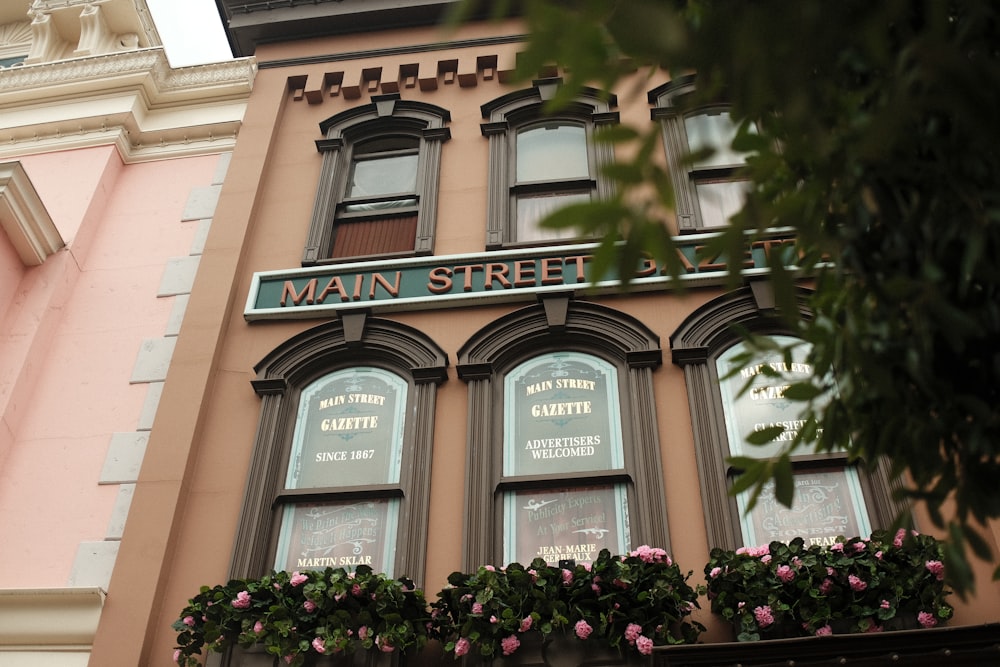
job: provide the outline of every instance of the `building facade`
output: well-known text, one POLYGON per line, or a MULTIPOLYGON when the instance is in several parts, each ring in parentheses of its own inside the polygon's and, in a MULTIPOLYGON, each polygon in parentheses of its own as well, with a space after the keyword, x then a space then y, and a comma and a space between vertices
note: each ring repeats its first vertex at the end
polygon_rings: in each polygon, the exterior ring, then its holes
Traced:
MULTIPOLYGON (((767 502, 746 514, 742 497, 730 498, 727 456, 740 453, 741 434, 781 419, 780 390, 749 366, 727 380, 741 348, 733 323, 780 338, 789 334, 778 324, 762 273, 769 242, 753 247, 745 286, 727 291, 722 266, 695 258, 694 249, 740 204, 739 155, 718 153, 718 163, 686 165, 677 156, 683 149, 726 144, 732 130, 724 107, 679 114, 675 102, 692 84, 666 75, 617 91, 587 90, 555 117, 542 109, 560 83, 558 67, 524 83, 511 77, 525 30, 518 20, 474 21, 447 32, 437 26, 450 2, 219 2, 236 54, 255 56, 259 68, 172 356, 108 592, 91 665, 169 665, 176 636, 170 624, 198 587, 268 572, 360 565, 411 578, 432 596, 453 571, 534 559, 587 561, 603 548, 619 554, 646 543, 664 548, 685 568, 700 571, 713 546, 732 548, 803 534, 815 544, 889 525, 896 512, 884 469, 863 470, 841 458, 797 461, 796 478, 805 505, 794 515, 767 502), (681 238, 687 291, 670 292, 660 267, 650 264, 630 293, 590 283, 594 240, 537 226, 539 218, 563 205, 602 197, 611 191, 600 167, 614 158, 609 146, 592 140, 597 128, 620 122, 662 126, 663 148, 655 157, 671 168, 679 194, 673 232, 681 238), (763 381, 741 398, 737 386, 758 374, 763 381), (807 503, 809 487, 825 489, 824 500, 807 503)), ((998 620, 997 589, 983 566, 979 596, 958 606, 952 626, 978 628, 998 620)), ((708 646, 727 646, 733 634, 703 609, 708 646)), ((807 377, 812 370, 798 358, 782 370, 807 377)))
POLYGON ((163 382, 221 184, 253 80, 252 59, 175 70, 170 67, 144 0, 69 1, 17 0, 0 6, 0 379, 0 645, 0 665, 87 665, 163 382))

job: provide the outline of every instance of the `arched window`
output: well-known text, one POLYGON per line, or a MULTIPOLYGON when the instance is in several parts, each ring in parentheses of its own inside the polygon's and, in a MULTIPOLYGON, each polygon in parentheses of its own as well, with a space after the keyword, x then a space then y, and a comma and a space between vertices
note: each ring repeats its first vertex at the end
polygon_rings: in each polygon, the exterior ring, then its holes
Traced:
POLYGON ((432 253, 436 216, 441 144, 451 137, 445 124, 451 120, 448 111, 430 104, 401 100, 398 94, 373 96, 373 103, 337 114, 319 125, 326 138, 315 142, 323 155, 322 171, 302 265, 315 265, 348 258, 398 256, 432 253))
POLYGON ((595 90, 587 89, 582 92, 580 99, 551 115, 544 113, 543 105, 556 91, 559 79, 537 80, 533 88, 508 94, 482 106, 482 115, 489 120, 481 125, 482 134, 490 140, 490 156, 487 249, 576 238, 574 229, 553 230, 540 228, 537 224, 549 214, 566 205, 609 197, 612 185, 602 174, 602 167, 613 159, 611 144, 598 144, 593 141, 594 128, 618 121, 618 114, 609 110, 617 103, 614 96, 603 97, 595 90))
POLYGON ((730 218, 742 209, 750 183, 738 173, 744 165, 747 156, 732 149, 732 142, 739 128, 731 119, 728 107, 718 104, 686 109, 678 102, 694 91, 694 78, 689 76, 671 82, 649 92, 649 101, 656 105, 652 112, 653 118, 661 121, 668 168, 671 174, 675 197, 675 207, 679 232, 711 231, 728 225, 730 218))
MULTIPOLYGON (((733 455, 765 456, 779 449, 781 442, 760 447, 744 444, 747 434, 779 423, 785 427, 787 436, 802 427, 796 405, 781 396, 785 383, 810 378, 814 371, 807 361, 807 346, 797 346, 790 362, 778 354, 745 362, 745 344, 733 324, 781 344, 793 341, 773 312, 773 304, 767 284, 762 282, 712 300, 691 314, 670 338, 673 361, 684 368, 710 546, 731 549, 801 536, 809 543, 831 543, 837 535, 866 536, 874 528, 888 528, 904 507, 893 499, 889 473, 883 461, 867 467, 848 461, 845 453, 799 453, 792 458, 796 497, 791 510, 774 502, 773 490, 765 489, 752 512, 747 513, 748 494, 728 495, 737 471, 726 462, 733 455)), ((803 293, 799 302, 804 316, 808 316, 803 293)))
POLYGON ((560 560, 590 561, 603 547, 619 554, 643 542, 669 548, 651 374, 662 361, 657 336, 628 315, 594 304, 572 301, 564 297, 546 297, 541 304, 517 311, 479 330, 459 351, 458 375, 470 385, 470 422, 467 476, 466 566, 515 561, 526 563, 539 556, 555 564, 560 560))
POLYGON ((253 386, 263 402, 231 570, 234 577, 257 576, 273 568, 291 570, 371 565, 375 570, 419 580, 423 578, 426 543, 430 458, 436 385, 446 379, 447 355, 424 335, 404 325, 349 312, 339 320, 307 330, 278 347, 258 364, 253 386))

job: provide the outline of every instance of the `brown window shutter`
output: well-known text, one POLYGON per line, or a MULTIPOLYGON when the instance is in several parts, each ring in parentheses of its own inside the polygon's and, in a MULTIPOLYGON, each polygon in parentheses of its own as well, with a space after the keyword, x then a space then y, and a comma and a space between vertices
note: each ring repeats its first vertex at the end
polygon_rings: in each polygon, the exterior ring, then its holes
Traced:
POLYGON ((335 227, 334 242, 331 256, 335 258, 372 255, 412 251, 414 247, 417 222, 417 215, 413 214, 408 216, 345 221, 337 222, 335 227))

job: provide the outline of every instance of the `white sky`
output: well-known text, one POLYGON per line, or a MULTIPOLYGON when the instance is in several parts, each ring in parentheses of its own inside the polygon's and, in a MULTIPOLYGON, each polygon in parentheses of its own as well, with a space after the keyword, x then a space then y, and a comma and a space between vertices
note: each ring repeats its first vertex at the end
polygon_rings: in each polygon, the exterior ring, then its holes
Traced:
POLYGON ((179 67, 230 60, 232 57, 214 0, 146 0, 172 67, 179 67))

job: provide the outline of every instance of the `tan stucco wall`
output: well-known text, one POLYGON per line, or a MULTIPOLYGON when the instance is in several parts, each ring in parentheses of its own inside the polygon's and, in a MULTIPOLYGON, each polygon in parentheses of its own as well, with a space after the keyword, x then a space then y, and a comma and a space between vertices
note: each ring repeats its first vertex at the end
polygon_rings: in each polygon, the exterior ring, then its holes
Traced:
MULTIPOLYGON (((419 62, 422 76, 450 57, 465 63, 479 55, 497 54, 501 62, 513 62, 516 45, 493 46, 380 57, 363 62, 333 62, 260 69, 176 349, 149 445, 94 650, 92 665, 168 665, 175 636, 169 626, 185 603, 204 584, 222 583, 226 578, 260 404, 250 384, 253 365, 282 342, 319 321, 245 322, 242 312, 253 272, 297 267, 300 263, 322 159, 314 145, 321 121, 351 106, 370 103, 368 91, 355 101, 331 96, 314 105, 292 96, 288 82, 306 80, 308 88, 330 71, 345 71, 357 79, 363 67, 381 66, 386 73, 404 63, 419 62)), ((455 376, 457 349, 484 325, 528 303, 383 315, 425 332, 449 354, 449 379, 438 388, 431 490, 429 555, 426 573, 414 573, 431 597, 461 564, 467 409, 466 385, 455 376)), ((600 299, 603 304, 632 315, 658 333, 665 351, 663 366, 654 375, 660 445, 673 557, 685 567, 696 570, 695 581, 708 557, 686 390, 681 369, 670 363, 668 337, 691 311, 720 292, 703 289, 680 295, 653 294, 600 299)), ((458 82, 423 93, 416 89, 402 89, 401 97, 435 104, 451 111, 451 138, 443 148, 435 254, 482 252, 484 247, 488 145, 480 130, 480 105, 514 89, 493 80, 462 88, 458 82)), ((371 49, 370 35, 262 47, 257 54, 260 61, 371 49)), ((645 91, 663 80, 647 82, 632 98, 624 89, 619 100, 623 121, 649 123, 645 91)), ((995 594, 983 605, 962 610, 957 622, 974 622, 996 617, 995 594)), ((435 33, 408 30, 392 37, 393 44, 422 43, 435 33)), ((706 639, 725 637, 725 631, 716 626, 706 639)), ((496 35, 498 26, 475 29, 496 35)))

